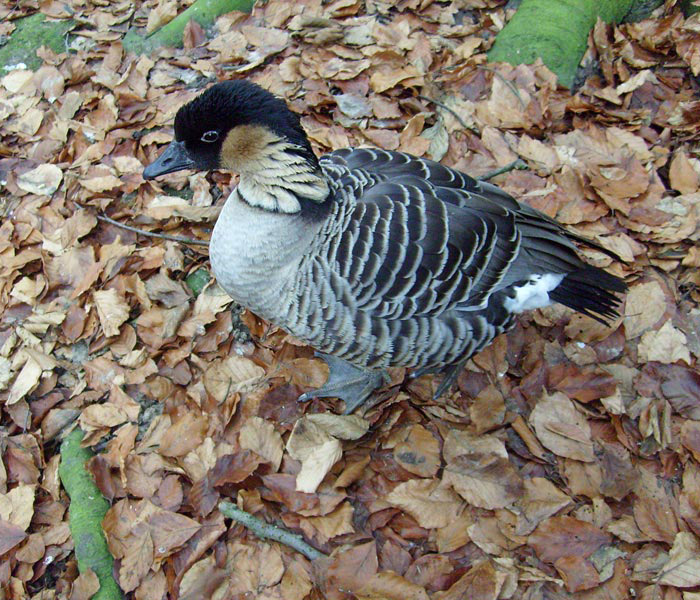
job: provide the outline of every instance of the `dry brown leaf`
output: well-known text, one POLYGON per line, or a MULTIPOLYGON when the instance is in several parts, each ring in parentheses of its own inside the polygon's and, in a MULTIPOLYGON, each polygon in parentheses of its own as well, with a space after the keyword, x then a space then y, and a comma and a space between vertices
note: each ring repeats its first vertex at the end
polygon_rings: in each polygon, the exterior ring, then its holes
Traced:
POLYGON ((113 289, 94 291, 93 296, 100 321, 103 329, 106 336, 110 337, 119 335, 121 326, 129 317, 130 308, 122 296, 121 298, 117 290, 113 289))
POLYGON ((576 459, 585 462, 593 462, 595 458, 591 438, 590 428, 585 418, 574 408, 574 404, 562 393, 558 392, 551 395, 545 395, 537 404, 529 417, 541 444, 559 456, 576 459))
POLYGON ((205 373, 204 382, 206 390, 220 404, 224 402, 229 395, 237 392, 248 391, 260 387, 264 380, 265 370, 250 359, 242 356, 232 355, 221 361, 213 361, 205 373))
POLYGON ((207 428, 207 418, 203 415, 197 415, 192 412, 187 412, 167 429, 161 439, 159 451, 161 455, 171 457, 181 457, 202 444, 207 428))
POLYGON ((364 582, 368 581, 377 573, 378 563, 375 542, 371 541, 351 547, 342 547, 335 551, 329 558, 315 563, 318 583, 324 595, 331 600, 341 600, 347 595, 341 590, 353 590, 361 587, 364 582))
POLYGON ((100 589, 100 582, 95 572, 90 567, 83 570, 73 583, 70 596, 71 600, 88 600, 94 596, 100 589))
POLYGON ((471 567, 464 575, 446 590, 437 592, 432 595, 433 600, 461 600, 465 598, 484 600, 497 600, 506 578, 505 573, 496 570, 489 560, 484 560, 471 567))
POLYGON ((303 558, 297 558, 293 559, 286 569, 280 584, 280 590, 283 600, 304 600, 311 591, 313 587, 309 573, 303 558))
POLYGON ((257 454, 272 466, 273 471, 278 471, 281 462, 284 450, 284 444, 281 436, 275 429, 273 424, 256 416, 252 416, 243 425, 239 433, 239 443, 241 448, 251 450, 257 454))
POLYGON ((643 334, 638 347, 639 359, 645 362, 651 361, 655 361, 667 364, 674 363, 681 360, 688 364, 691 364, 690 352, 687 346, 687 339, 684 333, 672 326, 671 320, 667 320, 664 324, 658 331, 649 331, 643 334))
POLYGON ((480 392, 471 405, 469 411, 470 417, 476 428, 478 435, 502 425, 506 412, 504 399, 502 394, 494 385, 489 385, 480 392))
POLYGON ((397 485, 386 497, 386 501, 393 505, 397 506, 412 516, 422 528, 437 528, 446 527, 451 521, 455 519, 463 504, 459 497, 451 490, 437 480, 421 479, 413 479, 397 485))
POLYGON ((586 522, 567 516, 553 517, 539 524, 528 540, 542 561, 552 563, 564 557, 578 557, 587 558, 601 546, 610 541, 610 536, 596 527, 586 522))
POLYGON ((25 531, 29 528, 34 512, 35 486, 31 485, 21 484, 11 490, 6 494, 0 495, 0 517, 11 524, 16 526, 25 531))
POLYGON ((308 422, 316 425, 335 437, 346 440, 355 440, 360 438, 366 434, 369 428, 369 422, 363 418, 356 415, 338 415, 331 413, 317 413, 308 415, 303 418, 308 422))
POLYGON ((669 559, 656 579, 658 583, 681 588, 688 588, 700 585, 700 543, 695 535, 689 532, 680 532, 676 534, 669 555, 669 559))
POLYGON ((157 4, 148 14, 148 19, 146 27, 146 32, 150 34, 170 21, 177 16, 177 10, 178 8, 176 0, 159 0, 157 4))
POLYGON ((305 417, 303 417, 296 422, 286 445, 287 450, 291 457, 302 462, 302 467, 296 478, 296 490, 300 492, 311 493, 315 492, 331 468, 342 456, 342 447, 340 441, 329 432, 327 428, 305 417))
POLYGON ((700 184, 700 176, 691 163, 685 151, 681 149, 674 154, 669 167, 669 176, 671 187, 682 194, 690 194, 698 191, 700 184))
POLYGON ((24 173, 17 178, 17 186, 24 191, 30 193, 40 195, 51 196, 59 187, 63 179, 63 173, 60 168, 53 164, 41 164, 33 169, 24 173))
POLYGON ((626 295, 625 310, 625 318, 624 322, 627 338, 632 339, 640 335, 657 324, 663 316, 666 310, 666 301, 663 289, 657 281, 653 280, 633 286, 626 295))
POLYGON ((518 500, 523 494, 523 481, 508 459, 493 455, 474 452, 459 455, 453 458, 445 467, 443 477, 443 482, 452 486, 455 491, 470 504, 478 507, 490 509, 503 508, 518 500))
POLYGON ((373 73, 370 79, 370 86, 375 93, 381 93, 394 87, 402 82, 412 78, 419 77, 420 73, 416 67, 411 65, 408 65, 397 69, 395 68, 384 68, 373 73))
POLYGON ((568 591, 573 593, 597 587, 600 583, 598 571, 591 562, 578 555, 570 555, 561 557, 554 562, 554 565, 564 581, 568 591))
POLYGON ((9 396, 6 404, 11 405, 23 399, 25 395, 32 391, 38 384, 43 371, 41 366, 33 357, 28 357, 21 370, 17 375, 11 388, 9 396))
POLYGON ((307 517, 302 520, 302 529, 311 537, 315 537, 320 544, 325 544, 329 540, 340 535, 352 533, 355 531, 353 524, 353 516, 354 510, 348 502, 344 502, 329 514, 317 517, 307 517))
POLYGON ((282 578, 284 571, 284 566, 279 546, 261 542, 243 543, 237 541, 228 544, 228 552, 225 571, 228 575, 228 596, 264 593, 278 584, 282 578))
POLYGON ((673 495, 667 491, 663 481, 644 468, 638 468, 639 475, 635 489, 636 498, 633 507, 634 520, 639 529, 651 539, 672 544, 679 529, 676 516, 677 510, 677 501, 673 495))
POLYGON ((405 437, 394 448, 394 458, 406 470, 421 477, 434 477, 440 465, 440 444, 429 431, 420 425, 415 425, 407 430, 405 437))
POLYGON ((411 582, 399 575, 391 571, 384 571, 375 574, 356 591, 358 598, 370 600, 428 600, 429 597, 424 587, 411 582))
POLYGON ((23 541, 27 536, 24 530, 20 527, 0 518, 0 552, 4 554, 9 551, 23 541))
POLYGON ((524 479, 524 496, 518 501, 517 506, 520 512, 515 531, 518 535, 526 535, 532 532, 541 521, 555 514, 572 503, 571 498, 560 490, 547 479, 539 477, 524 479))

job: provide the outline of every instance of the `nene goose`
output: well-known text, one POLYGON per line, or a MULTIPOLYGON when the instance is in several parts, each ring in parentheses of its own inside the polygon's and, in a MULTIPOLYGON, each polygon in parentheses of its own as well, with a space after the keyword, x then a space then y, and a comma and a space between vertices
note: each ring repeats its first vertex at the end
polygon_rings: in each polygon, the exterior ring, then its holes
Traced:
POLYGON ((296 115, 282 101, 252 82, 242 80, 217 83, 177 111, 174 125, 175 139, 142 174, 147 179, 184 169, 226 169, 240 174, 240 182, 227 200, 214 227, 210 243, 211 266, 219 283, 234 300, 313 347, 331 368, 327 384, 299 398, 336 397, 345 401, 346 412, 351 412, 385 382, 385 368, 399 366, 413 369, 412 376, 441 372, 446 374, 435 396, 441 395, 455 380, 467 359, 513 325, 516 314, 556 301, 599 320, 615 317, 620 300, 613 294, 627 289, 621 279, 580 260, 573 242, 596 246, 534 209, 521 204, 500 189, 435 162, 404 153, 366 148, 337 150, 317 159, 296 115))

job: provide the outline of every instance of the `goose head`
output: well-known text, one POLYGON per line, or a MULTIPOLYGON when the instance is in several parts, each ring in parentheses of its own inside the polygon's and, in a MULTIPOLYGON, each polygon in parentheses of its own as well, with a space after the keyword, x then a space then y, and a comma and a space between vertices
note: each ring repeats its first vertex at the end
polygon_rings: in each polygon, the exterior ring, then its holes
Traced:
POLYGON ((162 154, 142 171, 145 180, 185 169, 207 170, 224 169, 240 174, 239 192, 243 200, 254 206, 276 212, 299 212, 305 199, 320 204, 328 194, 328 186, 297 115, 288 108, 285 102, 254 83, 244 80, 219 82, 177 110, 174 126, 175 137, 162 154))

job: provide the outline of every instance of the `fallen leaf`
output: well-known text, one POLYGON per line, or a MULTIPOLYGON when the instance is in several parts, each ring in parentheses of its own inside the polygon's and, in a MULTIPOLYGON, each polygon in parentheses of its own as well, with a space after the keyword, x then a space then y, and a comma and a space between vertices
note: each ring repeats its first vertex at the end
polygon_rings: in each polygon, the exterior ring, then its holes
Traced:
POLYGON ((441 484, 439 480, 419 479, 413 479, 397 485, 386 497, 386 501, 395 506, 399 507, 413 517, 421 527, 430 528, 436 528, 445 527, 455 519, 462 505, 462 501, 453 491, 441 484))
POLYGON ((63 173, 59 167, 53 164, 41 164, 35 168, 20 175, 17 179, 17 186, 24 191, 34 194, 40 195, 51 196, 59 187, 63 179, 63 173))
POLYGON ((694 534, 687 532, 680 532, 676 534, 669 555, 669 559, 656 579, 657 583, 682 588, 688 588, 700 585, 700 543, 694 534))
POLYGON ((587 558, 601 546, 610 541, 610 536, 593 525, 583 521, 567 516, 553 517, 541 523, 528 538, 528 543, 534 548, 541 560, 550 563, 554 563, 563 558, 587 558))
MULTIPOLYGON (((340 441, 329 432, 327 428, 315 421, 302 417, 295 424, 287 443, 286 448, 291 457, 301 461, 302 467, 296 478, 296 490, 300 492, 314 493, 332 467, 342 456, 342 447, 340 441)), ((336 426, 338 421, 332 420, 332 426, 336 426)))
POLYGON ((487 454, 477 453, 469 453, 460 455, 454 458, 445 466, 443 480, 447 484, 451 485, 454 490, 471 505, 489 509, 503 508, 518 500, 522 495, 524 489, 522 479, 508 459, 487 454))
POLYGON ((670 364, 681 360, 688 364, 691 364, 690 352, 687 346, 687 338, 683 333, 672 325, 671 320, 667 320, 664 324, 658 331, 649 331, 643 334, 638 347, 639 359, 644 362, 653 361, 657 361, 666 364, 670 364))
POLYGON ((585 418, 574 407, 573 403, 563 394, 558 392, 548 396, 546 394, 537 404, 530 415, 530 420, 541 444, 559 456, 571 458, 586 462, 593 462, 595 458, 591 438, 590 428, 585 418))
POLYGON ((391 571, 375 573, 371 579, 363 584, 356 592, 359 597, 374 600, 429 600, 429 597, 424 587, 418 585, 391 571))
POLYGON ((252 450, 271 465, 273 471, 278 471, 281 462, 284 450, 284 445, 281 436, 275 429, 272 423, 268 422, 263 419, 254 416, 248 419, 241 428, 239 435, 239 441, 241 448, 252 450))
POLYGON ((101 324, 106 336, 109 337, 119 335, 121 325, 129 318, 130 308, 124 299, 119 294, 116 289, 94 291, 93 297, 101 324))
POLYGON ((669 167, 669 176, 671 187, 682 194, 688 194, 696 192, 700 184, 700 176, 689 160, 685 151, 681 149, 674 154, 669 167))
POLYGON ((429 431, 420 425, 414 425, 408 430, 405 438, 394 447, 394 458, 404 469, 421 477, 431 477, 435 475, 440 465, 440 447, 438 442, 429 431))
POLYGON ((666 303, 664 291, 658 282, 653 280, 632 286, 626 295, 625 304, 625 317, 624 322, 627 339, 635 338, 656 325, 662 318, 666 310, 666 303))
POLYGON ((446 590, 437 592, 432 595, 432 600, 461 600, 467 598, 477 600, 497 600, 506 577, 504 573, 496 570, 489 560, 484 560, 471 567, 468 571, 446 590))

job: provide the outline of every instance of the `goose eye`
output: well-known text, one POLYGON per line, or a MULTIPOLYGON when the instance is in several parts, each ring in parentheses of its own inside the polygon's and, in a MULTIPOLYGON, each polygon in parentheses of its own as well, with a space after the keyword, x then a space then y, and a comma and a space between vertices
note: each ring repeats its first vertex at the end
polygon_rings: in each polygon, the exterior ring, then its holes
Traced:
POLYGON ((204 133, 201 138, 201 141, 205 142, 210 143, 217 141, 219 137, 219 133, 215 130, 211 130, 204 133))

